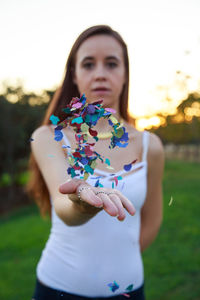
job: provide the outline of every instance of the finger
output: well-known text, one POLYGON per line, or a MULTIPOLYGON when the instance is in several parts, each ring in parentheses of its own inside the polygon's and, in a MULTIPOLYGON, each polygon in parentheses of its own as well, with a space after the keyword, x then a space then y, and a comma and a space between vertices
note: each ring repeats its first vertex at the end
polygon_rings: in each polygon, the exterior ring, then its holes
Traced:
POLYGON ((82 180, 76 179, 71 179, 67 180, 64 184, 60 185, 59 190, 60 193, 65 194, 71 194, 76 193, 76 191, 78 187, 79 186, 84 183, 86 183, 82 180))
POLYGON ((103 193, 99 193, 98 196, 99 197, 102 199, 103 203, 103 208, 109 215, 113 216, 117 216, 118 214, 118 210, 114 203, 112 202, 107 194, 103 193))
POLYGON ((125 218, 126 217, 123 205, 122 206, 121 200, 118 196, 118 195, 113 193, 109 195, 110 198, 113 203, 114 203, 118 210, 118 217, 117 217, 119 221, 123 221, 125 218))
POLYGON ((134 215, 136 211, 136 210, 131 201, 127 198, 121 193, 118 191, 117 190, 117 194, 120 199, 123 206, 127 211, 129 214, 134 215))
POLYGON ((103 205, 103 203, 100 197, 97 196, 91 188, 86 185, 81 185, 77 188, 79 189, 84 188, 80 193, 81 201, 84 201, 89 204, 96 207, 102 207, 103 205))

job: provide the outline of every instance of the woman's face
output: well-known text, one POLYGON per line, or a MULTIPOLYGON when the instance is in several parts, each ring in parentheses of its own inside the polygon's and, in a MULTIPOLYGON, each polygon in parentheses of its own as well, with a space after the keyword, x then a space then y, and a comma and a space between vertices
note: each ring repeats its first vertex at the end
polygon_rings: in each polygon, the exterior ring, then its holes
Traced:
POLYGON ((77 86, 80 94, 84 93, 88 100, 88 102, 92 102, 103 98, 103 105, 107 107, 112 107, 118 110, 119 99, 123 86, 125 82, 125 68, 124 64, 123 51, 121 46, 118 41, 114 38, 110 36, 102 34, 90 37, 82 43, 77 52, 75 66, 74 82, 77 86))

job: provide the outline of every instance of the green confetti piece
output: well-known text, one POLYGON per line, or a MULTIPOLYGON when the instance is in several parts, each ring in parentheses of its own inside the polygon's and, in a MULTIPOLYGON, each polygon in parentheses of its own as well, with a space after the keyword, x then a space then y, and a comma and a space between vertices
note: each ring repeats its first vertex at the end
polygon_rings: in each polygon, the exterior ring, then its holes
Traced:
POLYGON ((85 122, 88 123, 90 122, 90 115, 86 115, 85 118, 85 122))
POLYGON ((133 284, 129 285, 126 289, 126 290, 131 291, 132 291, 134 285, 133 284))
POLYGON ((92 122, 93 122, 97 121, 98 117, 99 116, 95 114, 93 115, 92 116, 92 122))
POLYGON ((118 122, 118 121, 115 117, 111 115, 109 118, 112 122, 113 124, 117 124, 118 122))
POLYGON ((68 114, 71 112, 71 109, 67 107, 67 108, 62 109, 62 111, 68 114))
POLYGON ((122 128, 118 128, 120 129, 116 129, 118 130, 112 134, 118 138, 121 138, 124 133, 123 129, 122 128))
POLYGON ((118 180, 122 180, 123 179, 122 176, 118 176, 117 178, 118 180))
POLYGON ((81 126, 81 131, 84 132, 88 132, 89 126, 87 124, 83 123, 81 126))
POLYGON ((72 168, 71 171, 71 176, 72 178, 76 176, 75 170, 72 168))
POLYGON ((91 168, 94 169, 95 169, 95 168, 97 164, 95 161, 92 161, 92 163, 90 165, 91 168))
POLYGON ((84 168, 87 173, 93 174, 94 172, 94 170, 88 165, 87 164, 84 168))
POLYGON ((73 166, 75 162, 75 158, 74 160, 73 158, 69 156, 68 159, 69 164, 72 166, 73 166))
POLYGON ((100 182, 98 186, 100 187, 104 187, 100 182))
POLYGON ((86 180, 88 179, 89 175, 89 173, 84 173, 84 175, 83 179, 86 180))
POLYGON ((114 188, 114 182, 112 182, 112 188, 114 188))
POLYGON ((83 121, 82 117, 76 117, 78 118, 74 118, 71 123, 73 124, 74 123, 78 123, 79 124, 83 123, 83 121))
POLYGON ((105 160, 105 162, 109 167, 110 165, 110 161, 107 157, 105 160))

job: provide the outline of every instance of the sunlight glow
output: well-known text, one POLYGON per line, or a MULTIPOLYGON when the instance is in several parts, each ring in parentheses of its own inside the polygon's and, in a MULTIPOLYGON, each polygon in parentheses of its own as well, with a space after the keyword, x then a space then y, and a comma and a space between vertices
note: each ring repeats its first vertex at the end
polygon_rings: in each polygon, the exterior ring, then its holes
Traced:
MULTIPOLYGON (((101 0, 101 8, 97 9, 93 0, 81 0, 73 1, 59 0, 59 2, 52 0, 19 1, 7 0, 0 3, 0 27, 3 28, 1 36, 0 75, 0 80, 14 81, 18 77, 24 84, 25 91, 41 94, 43 90, 53 90, 61 84, 65 68, 67 57, 72 45, 79 34, 88 27, 99 24, 107 24, 122 35, 128 47, 130 63, 130 96, 129 111, 137 120, 137 126, 141 129, 159 125, 162 121, 156 114, 160 112, 169 113, 175 112, 177 104, 185 97, 189 91, 200 89, 200 64, 199 60, 200 46, 200 20, 199 16, 200 2, 195 0, 189 0, 181 1, 181 6, 179 0, 167 1, 152 0, 128 1, 125 6, 123 1, 101 0)), ((187 113, 189 119, 192 113, 199 114, 198 108, 187 113)), ((9 100, 13 103, 17 101, 14 95, 9 100)))

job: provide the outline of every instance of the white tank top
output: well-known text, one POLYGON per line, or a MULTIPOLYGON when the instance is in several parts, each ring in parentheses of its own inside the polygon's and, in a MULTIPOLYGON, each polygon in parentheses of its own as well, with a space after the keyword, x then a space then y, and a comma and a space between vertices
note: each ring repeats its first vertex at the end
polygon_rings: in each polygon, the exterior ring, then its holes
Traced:
MULTIPOLYGON (((142 258, 141 257, 139 241, 140 229, 140 211, 145 201, 147 189, 147 157, 149 133, 145 130, 143 133, 143 152, 142 161, 134 164, 131 170, 139 169, 132 173, 128 173, 123 170, 116 173, 118 176, 126 173, 122 180, 119 180, 117 189, 121 190, 123 188, 122 192, 134 205, 136 212, 133 217, 125 211, 126 215, 125 221, 119 222, 116 217, 111 217, 103 210, 85 224, 78 226, 67 226, 56 214, 52 204, 52 225, 50 235, 37 266, 37 276, 39 280, 49 287, 62 291, 87 297, 106 297, 118 295, 127 292, 126 288, 133 284, 133 290, 139 288, 143 283, 144 279, 142 258), (119 287, 113 292, 108 284, 116 282, 119 287)), ((110 173, 96 169, 96 173, 106 176, 100 180, 104 187, 111 187, 110 177, 110 173)), ((64 140, 66 145, 70 146, 68 139, 64 135, 64 140)), ((94 181, 89 177, 87 182, 94 185, 94 181)))

